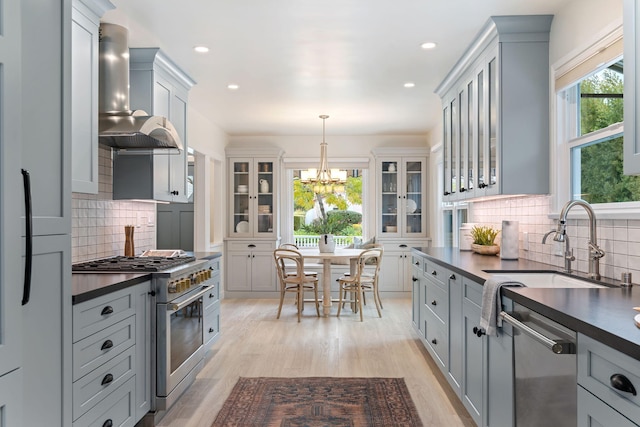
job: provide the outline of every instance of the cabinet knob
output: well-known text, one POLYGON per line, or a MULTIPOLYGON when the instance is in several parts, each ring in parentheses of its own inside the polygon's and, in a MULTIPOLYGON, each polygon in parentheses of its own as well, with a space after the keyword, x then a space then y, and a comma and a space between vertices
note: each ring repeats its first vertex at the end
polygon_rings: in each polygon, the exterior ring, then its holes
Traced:
POLYGON ((113 375, 109 373, 110 374, 105 375, 101 382, 101 385, 106 385, 112 382, 114 379, 113 375))
POLYGON ((211 292, 209 295, 209 298, 214 298, 214 296, 211 292))
POLYGON ((413 276, 412 277, 412 281, 415 282, 419 280, 419 279, 413 276))
POLYGON ((170 192, 172 193, 171 194, 176 196, 179 195, 179 191, 175 190, 170 192))
POLYGON ((437 338, 436 340, 435 338, 431 340, 431 343, 435 345, 437 345, 437 338))
POLYGON ((487 184, 483 183, 480 183, 478 187, 482 189, 487 187, 487 184))
POLYGON ((466 190, 463 186, 462 189, 461 187, 459 191, 462 192, 466 192, 466 190))
POLYGON ((101 347, 101 350, 105 350, 109 349, 113 347, 113 341, 111 340, 105 340, 101 347))
POLYGON ((474 327, 472 331, 477 337, 481 337, 486 334, 485 330, 481 328, 477 327, 474 327))
POLYGON ((434 270, 430 273, 434 276, 437 276, 437 272, 438 271, 434 270))
POLYGON ((452 194, 450 192, 446 191, 442 194, 444 194, 446 196, 452 194))
POLYGON ((418 262, 417 260, 414 265, 419 266, 420 264, 419 260, 418 262))
POLYGON ((112 306, 106 306, 102 309, 101 314, 101 315, 105 315, 112 314, 114 311, 112 306))
POLYGON ((102 427, 113 427, 113 421, 111 419, 107 419, 103 424, 102 427))
POLYGON ((214 329, 213 328, 209 328, 209 333, 213 333, 214 331, 214 329))
POLYGON ((431 305, 436 306, 437 306, 437 301, 435 300, 434 299, 431 303, 431 305))
POLYGON ((153 296, 151 297, 156 296, 156 292, 153 290, 149 292, 148 291, 148 295, 153 296))
POLYGON ((630 393, 634 396, 638 395, 637 394, 636 390, 632 382, 625 376, 621 374, 613 374, 610 378, 610 382, 611 386, 615 389, 623 392, 630 393))
POLYGON ((449 277, 450 280, 455 280, 456 278, 455 274, 451 274, 449 277))

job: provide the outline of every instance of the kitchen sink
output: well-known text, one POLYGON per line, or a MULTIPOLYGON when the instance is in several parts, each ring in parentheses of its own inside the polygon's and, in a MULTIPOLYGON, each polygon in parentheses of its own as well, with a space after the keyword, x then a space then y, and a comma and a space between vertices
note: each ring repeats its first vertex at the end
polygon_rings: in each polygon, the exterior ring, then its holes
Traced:
POLYGON ((592 282, 588 280, 552 271, 534 272, 510 271, 485 270, 485 272, 497 275, 501 275, 522 283, 527 287, 534 288, 607 288, 608 286, 592 282))

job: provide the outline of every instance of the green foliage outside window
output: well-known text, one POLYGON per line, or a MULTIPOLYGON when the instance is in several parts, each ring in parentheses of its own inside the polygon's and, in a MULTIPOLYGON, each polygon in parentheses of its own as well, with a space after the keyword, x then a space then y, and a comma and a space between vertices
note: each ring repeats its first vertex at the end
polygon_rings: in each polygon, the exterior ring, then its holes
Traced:
MULTIPOLYGON (((590 203, 606 203, 636 201, 640 200, 640 176, 628 176, 623 174, 623 136, 618 135, 612 138, 596 142, 576 149, 580 156, 580 190, 578 196, 590 203)), ((580 98, 580 135, 585 135, 623 121, 623 99, 619 97, 590 97, 589 94, 623 94, 623 78, 621 74, 610 69, 606 69, 580 82, 580 94, 588 94, 580 98)))

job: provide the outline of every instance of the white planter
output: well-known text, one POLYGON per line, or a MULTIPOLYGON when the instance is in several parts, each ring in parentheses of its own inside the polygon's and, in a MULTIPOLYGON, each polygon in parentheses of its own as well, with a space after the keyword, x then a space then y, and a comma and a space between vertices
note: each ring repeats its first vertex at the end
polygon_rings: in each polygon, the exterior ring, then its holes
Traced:
POLYGON ((334 239, 332 234, 322 234, 321 236, 320 234, 319 245, 319 252, 324 253, 333 253, 335 250, 335 244, 334 239))

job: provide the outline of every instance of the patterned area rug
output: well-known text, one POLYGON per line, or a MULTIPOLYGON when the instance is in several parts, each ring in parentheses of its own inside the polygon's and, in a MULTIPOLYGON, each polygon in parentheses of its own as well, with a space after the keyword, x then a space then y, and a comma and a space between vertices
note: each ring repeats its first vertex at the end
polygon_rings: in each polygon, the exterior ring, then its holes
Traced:
POLYGON ((292 378, 271 378, 267 377, 251 378, 240 377, 211 427, 235 426, 324 427, 367 427, 371 426, 416 427, 423 426, 403 378, 348 378, 326 377, 292 378))

